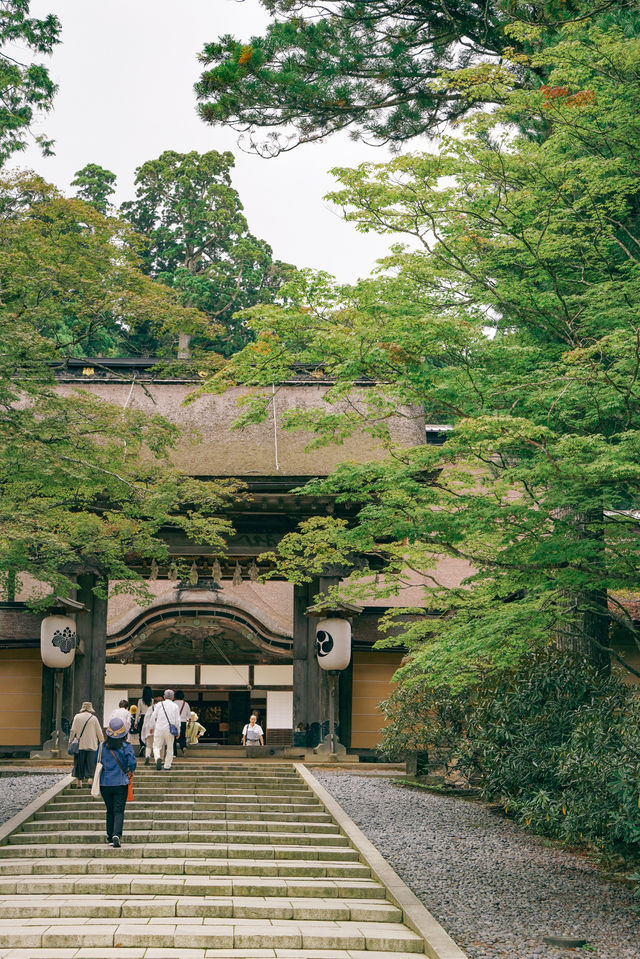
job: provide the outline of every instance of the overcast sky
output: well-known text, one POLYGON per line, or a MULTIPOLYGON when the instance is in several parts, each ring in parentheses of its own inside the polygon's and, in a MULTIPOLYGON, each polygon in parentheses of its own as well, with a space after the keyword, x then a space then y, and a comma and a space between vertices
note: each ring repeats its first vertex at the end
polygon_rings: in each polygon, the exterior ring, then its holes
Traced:
POLYGON ((302 266, 328 270, 345 283, 369 274, 378 256, 384 255, 392 239, 358 234, 322 198, 335 184, 328 171, 332 166, 353 166, 366 160, 381 163, 388 155, 385 151, 350 141, 345 134, 332 137, 325 143, 304 146, 268 161, 239 151, 234 131, 206 125, 196 115, 193 85, 200 73, 196 57, 204 44, 227 32, 244 39, 261 31, 268 19, 258 0, 37 0, 32 0, 31 8, 34 16, 54 12, 62 22, 62 41, 51 58, 50 69, 59 88, 54 111, 37 126, 56 141, 54 158, 42 158, 36 147, 18 155, 15 164, 32 168, 65 190, 76 171, 89 162, 96 162, 118 174, 118 201, 131 197, 134 169, 144 161, 158 156, 164 150, 188 151, 231 150, 237 158, 233 182, 239 192, 252 233, 269 241, 277 258, 302 266))

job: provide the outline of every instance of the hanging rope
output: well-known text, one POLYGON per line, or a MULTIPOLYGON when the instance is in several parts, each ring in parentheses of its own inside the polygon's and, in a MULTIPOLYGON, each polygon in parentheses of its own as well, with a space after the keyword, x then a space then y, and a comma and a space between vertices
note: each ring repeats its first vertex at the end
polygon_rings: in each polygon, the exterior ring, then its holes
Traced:
POLYGON ((272 384, 273 410, 274 432, 274 441, 275 463, 276 471, 279 471, 278 449, 277 426, 277 416, 276 401, 275 384, 272 384))

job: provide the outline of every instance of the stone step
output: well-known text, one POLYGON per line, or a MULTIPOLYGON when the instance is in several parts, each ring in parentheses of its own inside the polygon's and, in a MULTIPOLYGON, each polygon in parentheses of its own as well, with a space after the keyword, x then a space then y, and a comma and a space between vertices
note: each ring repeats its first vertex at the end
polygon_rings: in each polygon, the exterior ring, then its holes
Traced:
POLYGON ((187 949, 191 948, 248 950, 252 949, 349 950, 422 953, 424 940, 402 924, 393 922, 290 920, 265 920, 185 917, 131 917, 124 921, 76 917, 41 920, 37 919, 0 919, 0 948, 120 948, 187 949))
MULTIPOLYGON (((295 764, 297 760, 277 762, 273 761, 267 762, 262 759, 241 762, 233 761, 219 761, 209 758, 200 762, 194 754, 187 750, 188 764, 189 770, 201 771, 207 773, 216 773, 221 771, 231 775, 238 775, 245 771, 267 775, 275 775, 280 774, 296 776, 295 764)), ((135 750, 137 744, 132 744, 135 750)))
MULTIPOLYGON (((322 812, 289 813, 283 812, 259 811, 254 808, 251 813, 257 821, 317 825, 331 824, 332 820, 328 813, 322 812)), ((103 810, 95 803, 77 809, 65 807, 50 811, 48 806, 44 811, 36 813, 31 822, 51 822, 59 825, 63 811, 66 823, 105 814, 103 810)), ((177 811, 181 820, 224 821, 230 823, 247 821, 247 811, 209 810, 198 806, 177 811)), ((128 806, 126 813, 127 821, 142 819, 157 821, 166 820, 168 816, 175 822, 174 810, 164 808, 161 804, 141 804, 136 801, 128 806)))
MULTIPOLYGON (((295 804, 317 806, 319 801, 311 794, 302 793, 296 794, 284 794, 280 793, 271 795, 264 791, 256 792, 244 791, 218 791, 214 792, 202 791, 197 791, 190 794, 192 802, 234 802, 238 804, 252 805, 258 801, 266 805, 273 803, 291 804, 291 796, 294 796, 295 804)), ((139 799, 148 799, 152 800, 158 796, 160 789, 164 795, 167 791, 164 786, 156 787, 150 786, 142 788, 134 781, 134 792, 139 799)), ((65 802, 76 802, 79 796, 90 798, 90 792, 86 787, 82 789, 70 788, 58 796, 57 801, 61 804, 65 802)), ((184 792, 176 787, 176 794, 184 792)))
POLYGON ((138 948, 132 947, 110 948, 78 948, 43 949, 34 948, 0 950, 0 959, 277 959, 347 959, 415 959, 416 953, 377 951, 343 950, 317 950, 309 951, 281 949, 239 949, 212 950, 203 948, 138 948))
MULTIPOLYGON (((187 843, 150 843, 137 844, 129 842, 126 831, 119 855, 134 858, 166 858, 170 851, 173 857, 197 858, 258 859, 294 859, 307 861, 324 860, 342 861, 359 859, 357 851, 349 847, 293 845, 259 845, 200 843, 194 841, 187 843)), ((68 844, 43 842, 30 845, 13 844, 0 847, 0 858, 65 858, 69 853, 68 844)), ((87 845, 73 844, 74 852, 78 857, 104 858, 113 855, 113 849, 104 843, 104 835, 99 835, 97 841, 87 845)))
MULTIPOLYGON (((218 783, 187 783, 185 790, 179 779, 168 779, 165 769, 159 769, 154 773, 153 778, 149 776, 142 779, 136 772, 135 781, 138 788, 151 793, 157 792, 159 782, 164 779, 162 787, 163 792, 174 790, 177 794, 186 793, 190 795, 199 796, 210 794, 217 794, 223 796, 268 796, 271 800, 280 797, 284 799, 302 801, 306 798, 316 802, 315 796, 306 789, 302 788, 298 789, 288 786, 266 786, 261 783, 241 782, 234 785, 218 783)), ((88 794, 89 790, 87 786, 69 786, 66 795, 73 796, 84 793, 88 794)))
MULTIPOLYGON (((178 760, 174 760, 175 764, 168 770, 163 770, 163 774, 170 779, 177 779, 190 784, 205 782, 219 782, 226 785, 243 784, 253 782, 268 785, 284 785, 296 788, 307 788, 296 773, 287 776, 266 775, 262 772, 249 771, 245 774, 237 775, 229 775, 222 773, 214 773, 203 771, 197 772, 181 764, 178 760)), ((154 758, 150 756, 150 761, 148 765, 142 757, 138 757, 138 764, 135 774, 141 778, 153 778, 157 771, 154 758)))
MULTIPOLYGON (((164 837, 161 830, 136 828, 126 824, 127 843, 174 843, 186 842, 220 844, 282 845, 293 844, 300 846, 342 846, 346 844, 345 838, 338 833, 301 832, 297 833, 276 831, 265 825, 264 829, 256 828, 252 831, 203 829, 199 827, 191 829, 188 824, 182 824, 164 837)), ((70 831, 44 832, 39 828, 34 832, 22 832, 11 835, 8 840, 10 845, 19 845, 40 842, 69 845, 84 844, 104 841, 104 823, 90 823, 90 828, 70 831)))
MULTIPOLYGON (((247 802, 215 802, 188 800, 163 800, 156 797, 143 800, 137 797, 128 809, 163 810, 181 812, 195 810, 199 812, 231 812, 247 816, 247 802)), ((251 803, 251 810, 255 813, 285 813, 290 816, 327 816, 320 804, 304 803, 251 803)), ((55 799, 44 808, 47 813, 65 814, 70 811, 102 809, 101 800, 90 797, 87 792, 85 797, 55 799)))
POLYGON ((0 891, 0 915, 6 919, 25 919, 71 917, 75 918, 188 917, 248 919, 282 919, 331 921, 402 922, 402 911, 383 899, 365 900, 313 897, 295 898, 288 896, 273 897, 256 895, 241 896, 212 894, 209 890, 200 893, 189 891, 175 895, 164 890, 159 894, 134 886, 130 894, 117 896, 96 891, 88 895, 84 889, 73 895, 47 895, 45 899, 37 887, 30 893, 4 896, 0 891))
MULTIPOLYGON (((274 820, 263 820, 261 816, 254 821, 230 820, 217 818, 211 819, 180 817, 180 828, 198 832, 209 830, 213 832, 237 832, 241 833, 266 832, 307 833, 327 835, 339 835, 339 827, 331 822, 322 823, 316 822, 309 823, 293 821, 285 822, 274 820)), ((150 823, 152 832, 163 831, 176 832, 176 820, 149 816, 135 810, 127 810, 126 821, 128 830, 141 828, 150 823)), ((65 827, 80 830, 95 829, 99 822, 101 826, 105 817, 96 810, 93 817, 85 816, 70 816, 65 818, 65 827)), ((60 828, 60 821, 36 819, 22 826, 22 833, 43 832, 57 832, 60 828)))
POLYGON ((294 880, 303 887, 316 884, 318 880, 329 880, 328 886, 333 889, 333 880, 339 880, 341 888, 350 888, 355 882, 359 889, 370 888, 372 883, 379 891, 379 885, 369 878, 369 869, 358 861, 347 862, 290 860, 267 860, 164 858, 120 857, 111 849, 112 854, 99 858, 72 858, 10 859, 0 860, 0 881, 5 892, 12 892, 11 883, 18 876, 111 875, 164 875, 173 877, 185 875, 203 875, 211 878, 230 877, 246 884, 250 880, 251 886, 262 883, 278 889, 282 888, 282 883, 294 880))
MULTIPOLYGON (((184 783, 182 778, 165 769, 157 769, 154 765, 153 773, 140 773, 138 768, 135 773, 136 781, 141 787, 155 789, 159 779, 165 779, 171 787, 178 789, 187 788, 189 792, 241 792, 260 792, 270 796, 280 793, 289 796, 303 795, 307 796, 312 794, 303 786, 286 783, 265 783, 260 780, 240 779, 235 782, 226 782, 221 779, 203 780, 199 778, 191 782, 184 783)), ((79 792, 86 787, 82 786, 70 786, 72 792, 79 792)))

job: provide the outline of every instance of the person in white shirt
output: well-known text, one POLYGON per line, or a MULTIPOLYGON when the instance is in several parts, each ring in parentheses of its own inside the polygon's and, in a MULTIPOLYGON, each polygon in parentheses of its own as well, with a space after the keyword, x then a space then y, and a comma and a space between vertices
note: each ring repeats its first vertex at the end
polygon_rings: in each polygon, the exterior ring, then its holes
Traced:
POLYGON ((107 724, 114 718, 119 718, 124 724, 126 728, 127 738, 130 731, 132 720, 132 716, 129 710, 129 704, 127 700, 124 699, 119 702, 119 707, 111 713, 107 724))
POLYGON ((144 750, 144 739, 142 732, 145 716, 148 711, 152 711, 154 702, 153 692, 150 686, 146 685, 142 690, 142 694, 138 701, 137 706, 135 729, 140 734, 140 748, 139 755, 141 756, 144 750))
POLYGON ((149 765, 151 756, 153 751, 154 727, 154 708, 149 708, 145 714, 142 727, 140 734, 141 748, 145 753, 145 765, 149 765))
POLYGON ((242 744, 246 746, 264 746, 263 734, 264 735, 262 727, 257 722, 255 714, 251 714, 249 723, 245 725, 242 735, 242 744))
POLYGON ((174 738, 177 733, 170 730, 171 725, 179 732, 180 726, 179 710, 174 701, 174 691, 168 688, 164 693, 164 699, 154 709, 153 718, 154 730, 153 748, 157 771, 162 768, 162 751, 165 747, 164 770, 170 770, 174 756, 174 738))
POLYGON ((191 711, 189 703, 185 701, 183 690, 177 690, 175 693, 175 703, 179 709, 180 717, 180 732, 176 742, 176 756, 178 747, 182 749, 183 756, 187 745, 186 738, 186 729, 191 711))

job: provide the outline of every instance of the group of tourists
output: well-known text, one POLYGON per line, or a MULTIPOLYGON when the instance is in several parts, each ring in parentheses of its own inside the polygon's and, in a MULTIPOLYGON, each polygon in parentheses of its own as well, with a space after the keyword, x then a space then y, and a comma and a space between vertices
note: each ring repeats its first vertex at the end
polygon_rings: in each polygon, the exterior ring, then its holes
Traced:
POLYGON ((106 807, 106 826, 107 840, 115 849, 120 847, 123 828, 125 807, 137 761, 133 745, 127 740, 131 731, 138 732, 140 737, 140 755, 144 751, 146 755, 145 763, 149 764, 152 748, 157 769, 171 770, 175 750, 181 747, 183 755, 187 745, 187 729, 193 745, 206 730, 197 721, 198 717, 189 708, 182 693, 167 689, 162 697, 153 698, 151 688, 146 686, 137 707, 130 707, 126 700, 121 701, 103 730, 91 702, 83 702, 80 711, 74 718, 70 732, 70 743, 77 743, 77 749, 74 753, 74 786, 80 788, 85 780, 92 786, 92 793, 101 795, 106 807))
POLYGON ((206 730, 198 721, 198 714, 192 711, 181 690, 165 690, 163 697, 154 697, 150 686, 145 686, 136 708, 136 730, 140 738, 139 756, 145 755, 145 765, 149 765, 153 754, 157 770, 171 768, 174 755, 178 756, 178 749, 184 755, 186 748, 197 743, 206 730), (171 734, 170 727, 178 731, 175 735, 171 734))
MULTIPOLYGON (((120 848, 127 798, 130 794, 132 777, 138 763, 132 743, 127 740, 131 732, 139 734, 139 756, 145 755, 145 765, 149 765, 152 754, 158 771, 171 769, 174 757, 180 748, 184 756, 186 746, 196 744, 206 730, 198 721, 197 713, 191 711, 182 691, 165 690, 163 696, 154 697, 150 686, 145 686, 137 705, 130 707, 127 700, 120 701, 118 708, 113 711, 105 728, 101 725, 91 702, 83 702, 80 711, 74 718, 70 732, 69 743, 74 745, 73 787, 80 788, 85 780, 91 785, 93 794, 102 796, 106 809, 106 825, 107 841, 115 848, 120 848)), ((258 722, 258 714, 253 712, 242 733, 242 744, 251 748, 264 745, 264 733, 258 722)))

